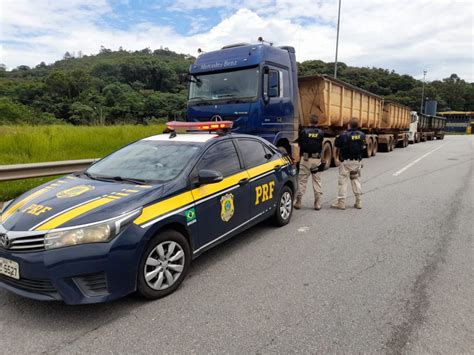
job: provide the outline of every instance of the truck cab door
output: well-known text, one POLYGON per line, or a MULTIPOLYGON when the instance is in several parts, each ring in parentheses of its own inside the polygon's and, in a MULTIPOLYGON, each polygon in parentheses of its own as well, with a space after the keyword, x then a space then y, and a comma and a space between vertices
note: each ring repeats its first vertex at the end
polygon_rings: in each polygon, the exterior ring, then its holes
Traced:
POLYGON ((276 144, 272 139, 268 139, 268 135, 275 135, 279 132, 292 131, 293 127, 294 106, 291 98, 290 91, 289 70, 272 66, 265 66, 263 72, 263 100, 264 104, 263 109, 262 130, 266 139, 276 144))

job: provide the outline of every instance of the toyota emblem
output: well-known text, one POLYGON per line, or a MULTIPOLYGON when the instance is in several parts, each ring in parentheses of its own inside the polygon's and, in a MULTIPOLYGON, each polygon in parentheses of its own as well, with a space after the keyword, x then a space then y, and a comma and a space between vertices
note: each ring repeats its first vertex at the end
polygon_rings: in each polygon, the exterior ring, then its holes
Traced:
POLYGON ((5 248, 3 249, 7 249, 9 248, 11 243, 9 238, 7 234, 0 234, 0 247, 5 248))

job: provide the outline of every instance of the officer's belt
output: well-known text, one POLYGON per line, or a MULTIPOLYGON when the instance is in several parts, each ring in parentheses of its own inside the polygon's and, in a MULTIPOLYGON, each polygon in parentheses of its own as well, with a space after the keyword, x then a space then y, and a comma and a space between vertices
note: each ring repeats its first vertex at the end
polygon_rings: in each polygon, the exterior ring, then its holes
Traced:
POLYGON ((307 159, 312 158, 319 159, 321 158, 321 154, 319 153, 303 153, 303 158, 307 160, 307 159))

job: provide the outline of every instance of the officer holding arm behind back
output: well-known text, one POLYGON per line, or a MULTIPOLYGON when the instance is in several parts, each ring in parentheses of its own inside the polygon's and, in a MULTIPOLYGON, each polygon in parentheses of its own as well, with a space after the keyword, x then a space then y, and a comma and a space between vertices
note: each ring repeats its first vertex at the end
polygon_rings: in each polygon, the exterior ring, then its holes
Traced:
POLYGON ((315 210, 321 210, 321 197, 322 193, 321 180, 321 172, 324 168, 324 165, 321 159, 321 154, 324 134, 323 131, 317 128, 318 118, 316 115, 310 115, 310 126, 301 128, 299 132, 298 141, 300 148, 300 167, 298 179, 298 190, 294 207, 296 209, 300 209, 302 198, 306 190, 306 186, 310 175, 312 176, 314 195, 315 199, 314 206, 315 210))
POLYGON ((350 178, 352 189, 356 199, 354 207, 358 209, 362 209, 361 196, 362 193, 360 179, 360 171, 362 167, 362 155, 365 144, 365 134, 359 130, 358 120, 356 118, 352 118, 348 125, 348 130, 346 131, 336 138, 335 146, 340 149, 340 159, 342 162, 339 168, 338 191, 338 200, 330 207, 342 210, 345 210, 345 201, 347 194, 347 189, 348 181, 350 178))

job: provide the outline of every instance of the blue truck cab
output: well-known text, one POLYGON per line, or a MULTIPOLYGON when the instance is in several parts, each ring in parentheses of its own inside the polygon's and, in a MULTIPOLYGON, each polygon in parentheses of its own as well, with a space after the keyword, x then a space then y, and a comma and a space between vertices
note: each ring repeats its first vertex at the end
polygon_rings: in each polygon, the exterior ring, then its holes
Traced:
POLYGON ((234 122, 233 131, 237 133, 242 133, 260 136, 285 151, 291 152, 291 144, 297 138, 298 122, 298 96, 297 67, 294 47, 276 47, 262 43, 260 44, 237 44, 224 47, 219 50, 201 54, 190 67, 190 82, 187 115, 187 121, 229 120, 234 122))

